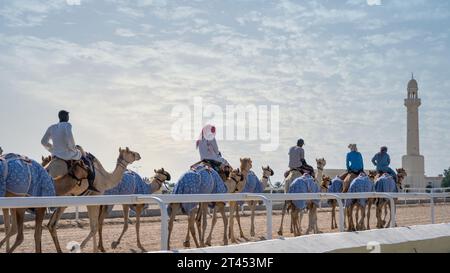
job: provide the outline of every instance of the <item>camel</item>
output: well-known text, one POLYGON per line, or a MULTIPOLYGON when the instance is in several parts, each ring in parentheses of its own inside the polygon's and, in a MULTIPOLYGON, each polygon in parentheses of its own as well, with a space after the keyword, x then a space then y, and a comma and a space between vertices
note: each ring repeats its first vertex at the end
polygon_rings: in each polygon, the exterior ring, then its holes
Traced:
MULTIPOLYGON (((270 177, 274 175, 273 170, 268 166, 266 167, 262 167, 263 175, 260 181, 253 172, 250 170, 247 179, 246 186, 242 192, 259 193, 263 193, 269 182, 270 177)), ((256 207, 259 201, 252 200, 247 202, 250 208, 251 214, 251 226, 250 233, 251 237, 255 237, 255 228, 254 224, 256 207)), ((252 164, 251 159, 248 164, 252 164)), ((238 202, 239 206, 243 202, 238 202)))
MULTIPOLYGON (((291 183, 303 175, 303 173, 298 170, 291 170, 287 176, 284 182, 285 186, 285 193, 289 193, 289 188, 291 183)), ((323 158, 319 158, 321 159, 316 159, 317 171, 316 178, 317 185, 319 185, 322 183, 324 167, 326 166, 326 160, 323 158)), ((283 220, 285 214, 287 209, 289 206, 290 201, 286 201, 283 207, 282 212, 282 218, 283 220)), ((293 227, 293 223, 291 221, 290 232, 294 233, 293 227)), ((281 237, 283 234, 282 230, 283 228, 281 227, 278 233, 281 237)))
MULTIPOLYGON (((152 179, 150 184, 145 183, 137 173, 127 170, 124 174, 121 182, 114 188, 106 191, 104 195, 120 195, 143 194, 151 194, 158 191, 166 181, 170 181, 171 177, 169 173, 163 169, 155 170, 154 169, 155 175, 152 179)), ((125 233, 128 230, 129 214, 130 207, 134 209, 136 213, 136 228, 137 246, 144 252, 146 251, 140 241, 140 220, 141 214, 145 207, 145 204, 130 205, 122 205, 123 209, 124 225, 121 234, 117 240, 112 242, 111 247, 112 249, 116 249, 125 233)), ((105 252, 103 244, 103 238, 102 234, 104 221, 113 206, 109 205, 101 206, 99 218, 99 241, 98 248, 101 252, 105 252)))
MULTIPOLYGON (((350 199, 346 200, 346 211, 348 218, 348 231, 364 230, 364 226, 365 212, 368 202, 367 198, 361 198, 359 199, 350 199), (357 208, 356 215, 356 228, 353 222, 353 210, 356 206, 356 210, 357 208), (361 219, 359 219, 359 212, 361 212, 361 219)), ((350 185, 348 192, 350 193, 373 192, 373 184, 369 177, 365 174, 361 173, 358 177, 354 179, 350 185)))
MULTIPOLYGON (((204 164, 197 164, 190 168, 192 169, 184 174, 183 174, 175 186, 172 194, 203 194, 226 193, 227 189, 224 182, 218 173, 208 165, 204 164)), ((192 234, 196 247, 205 246, 205 235, 207 223, 207 204, 200 204, 199 209, 197 203, 172 203, 169 207, 169 211, 170 217, 168 231, 169 231, 168 240, 168 249, 170 249, 170 240, 173 227, 173 223, 178 212, 181 208, 184 213, 188 215, 188 228, 186 238, 183 244, 186 247, 190 247, 190 234, 192 234), (199 233, 199 240, 197 240, 195 229, 196 220, 199 233), (200 222, 201 218, 203 220, 202 227, 200 222)))
MULTIPOLYGON (((237 243, 237 241, 234 234, 234 219, 235 215, 238 225, 240 233, 240 237, 246 239, 244 235, 240 221, 239 209, 238 208, 239 203, 235 201, 231 201, 230 203, 229 222, 229 237, 232 243, 237 243)), ((241 158, 240 161, 240 171, 244 178, 244 184, 243 182, 244 187, 240 191, 236 191, 239 193, 244 192, 247 185, 248 181, 249 174, 252 167, 252 160, 249 158, 241 158)))
MULTIPOLYGON (((393 178, 387 174, 378 174, 375 178, 375 188, 376 192, 399 192, 402 188, 402 182, 407 175, 406 171, 402 168, 396 169, 397 173, 397 183, 395 183, 393 178)), ((392 215, 390 215, 389 221, 386 225, 387 212, 391 210, 391 205, 388 199, 382 198, 378 198, 376 201, 376 210, 377 224, 377 228, 386 228, 390 226, 392 219, 392 215), (384 207, 385 213, 384 219, 382 219, 381 215, 384 207)))
MULTIPOLYGON (((330 177, 324 175, 322 181, 321 187, 323 192, 334 193, 340 193, 342 192, 342 188, 343 182, 339 177, 335 177, 332 181, 330 177)), ((328 199, 328 203, 331 207, 332 218, 331 221, 331 229, 337 229, 336 210, 337 204, 338 206, 337 200, 333 199, 328 199)))
MULTIPOLYGON (((99 192, 87 192, 88 184, 87 179, 76 179, 68 175, 66 163, 62 159, 55 158, 45 167, 52 177, 63 176, 55 184, 56 196, 63 196, 97 195, 101 195, 107 190, 113 188, 119 184, 125 171, 130 164, 141 159, 139 153, 132 151, 127 146, 126 149, 119 148, 119 156, 114 170, 111 174, 105 170, 98 159, 94 159, 94 166, 96 174, 94 185, 99 192)), ((83 241, 80 246, 82 250, 89 240, 93 238, 93 251, 97 253, 97 248, 96 235, 98 228, 100 206, 87 206, 90 225, 90 233, 83 241)), ((57 224, 62 215, 67 207, 59 207, 52 214, 48 224, 48 228, 58 253, 62 252, 57 234, 57 224)))
MULTIPOLYGON (((286 208, 291 211, 291 220, 294 236, 301 236, 301 223, 304 211, 309 211, 309 224, 306 233, 308 235, 311 231, 315 233, 320 233, 317 224, 317 209, 319 200, 310 200, 306 201, 302 200, 295 200, 291 201, 287 201, 285 204, 286 208)), ((289 189, 289 193, 318 193, 320 190, 313 177, 308 174, 304 174, 303 176, 295 180, 291 185, 289 189)), ((284 213, 282 216, 280 227, 278 234, 281 236, 283 235, 283 229, 284 213)))
MULTIPOLYGON (((0 158, 0 192, 0 196, 11 197, 44 196, 55 196, 55 192, 54 181, 40 164, 23 156, 12 154, 8 154, 0 158)), ((25 208, 19 208, 17 209, 3 209, 6 236, 0 243, 1 248, 6 242, 6 248, 7 252, 11 253, 22 244, 24 239, 23 232, 25 208), (16 234, 16 239, 12 247, 9 246, 9 238, 16 234), (9 213, 11 210, 12 220, 10 220, 9 213), (12 228, 10 226, 12 221, 12 228)), ((34 208, 35 218, 35 250, 37 254, 42 252, 41 244, 42 230, 42 224, 45 216, 46 208, 34 208)), ((87 177, 87 173, 80 165, 76 164, 72 166, 77 170, 73 174, 87 177)))
MULTIPOLYGON (((225 203, 221 202, 217 202, 219 203, 215 203, 213 214, 212 223, 210 232, 206 241, 206 246, 211 246, 212 233, 217 222, 217 211, 219 211, 222 217, 224 224, 224 235, 223 242, 224 240, 224 245, 228 245, 228 239, 227 235, 228 229, 228 220, 225 213, 225 203)), ((238 193, 242 192, 245 186, 246 181, 244 177, 241 173, 239 169, 231 171, 228 177, 225 182, 227 189, 227 193, 238 193)))

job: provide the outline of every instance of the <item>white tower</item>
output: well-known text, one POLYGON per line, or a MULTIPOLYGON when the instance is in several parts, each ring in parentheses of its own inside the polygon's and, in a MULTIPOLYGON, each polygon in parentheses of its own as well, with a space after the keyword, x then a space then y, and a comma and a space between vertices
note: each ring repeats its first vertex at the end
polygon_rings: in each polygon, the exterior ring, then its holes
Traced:
POLYGON ((418 84, 414 77, 409 82, 407 88, 408 94, 404 104, 407 109, 407 154, 402 159, 402 164, 407 173, 406 184, 410 185, 410 187, 419 187, 421 188, 426 186, 424 172, 424 157, 420 155, 419 144, 419 116, 418 109, 421 104, 421 100, 418 96, 418 84))

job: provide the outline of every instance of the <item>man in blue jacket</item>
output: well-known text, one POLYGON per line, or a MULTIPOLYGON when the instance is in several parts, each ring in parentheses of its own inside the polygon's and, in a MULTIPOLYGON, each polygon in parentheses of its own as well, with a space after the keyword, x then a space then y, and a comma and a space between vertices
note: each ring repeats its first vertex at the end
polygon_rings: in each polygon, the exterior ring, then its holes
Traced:
POLYGON ((346 166, 347 172, 343 174, 340 176, 341 180, 344 180, 347 175, 351 173, 358 175, 362 172, 364 172, 364 165, 363 158, 360 152, 358 152, 357 145, 355 144, 349 144, 348 149, 349 147, 350 151, 347 155, 346 158, 346 166))
POLYGON ((390 174, 397 183, 397 176, 395 171, 389 167, 390 163, 390 157, 388 153, 387 154, 388 149, 386 146, 382 146, 384 147, 381 147, 380 152, 376 154, 375 155, 372 159, 372 163, 376 166, 376 170, 379 172, 386 173, 390 174))

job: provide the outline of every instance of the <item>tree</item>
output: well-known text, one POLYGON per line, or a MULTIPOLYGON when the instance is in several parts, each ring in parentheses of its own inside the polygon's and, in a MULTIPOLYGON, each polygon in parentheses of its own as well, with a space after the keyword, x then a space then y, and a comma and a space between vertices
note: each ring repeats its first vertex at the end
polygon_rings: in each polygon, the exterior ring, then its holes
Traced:
POLYGON ((444 177, 442 183, 442 187, 450 187, 450 166, 448 169, 444 170, 444 175, 443 173, 444 177))

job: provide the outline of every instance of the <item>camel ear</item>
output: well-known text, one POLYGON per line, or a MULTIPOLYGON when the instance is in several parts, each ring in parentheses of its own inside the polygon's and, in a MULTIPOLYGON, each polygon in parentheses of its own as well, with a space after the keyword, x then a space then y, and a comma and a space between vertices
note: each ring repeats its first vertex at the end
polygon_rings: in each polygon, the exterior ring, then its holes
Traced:
POLYGON ((155 169, 154 168, 154 172, 157 173, 157 170, 155 169))
POLYGON ((130 151, 128 146, 127 148, 126 146, 126 152, 129 152, 130 151))

